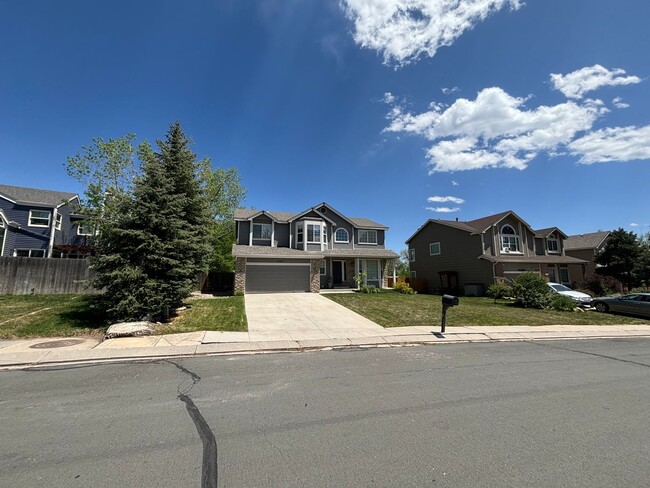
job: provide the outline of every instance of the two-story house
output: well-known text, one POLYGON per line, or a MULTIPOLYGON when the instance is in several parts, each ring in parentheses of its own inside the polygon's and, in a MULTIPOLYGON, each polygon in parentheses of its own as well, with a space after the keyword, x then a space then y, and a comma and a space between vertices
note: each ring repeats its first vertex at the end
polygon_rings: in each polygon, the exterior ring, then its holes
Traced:
POLYGON ((368 286, 385 287, 387 262, 398 257, 393 251, 385 249, 385 233, 388 227, 368 219, 347 217, 325 202, 299 213, 276 212, 239 209, 235 212, 236 232, 236 242, 233 246, 232 253, 236 260, 235 273, 235 290, 249 292, 318 292, 322 288, 357 287, 354 278, 362 273, 368 286))
POLYGON ((428 292, 445 291, 464 292, 468 295, 482 295, 488 286, 498 280, 510 281, 523 272, 536 272, 551 281, 566 284, 583 281, 587 261, 566 255, 564 242, 567 236, 557 227, 535 230, 512 210, 466 222, 443 220, 429 220, 416 231, 406 242, 409 254, 411 276, 426 279, 428 292))
POLYGON ((588 261, 585 272, 586 278, 589 278, 594 275, 598 266, 594 261, 595 257, 605 246, 610 236, 610 231, 600 231, 596 232, 569 236, 565 241, 565 251, 567 255, 588 261))
POLYGON ((84 217, 73 212, 79 203, 79 195, 72 193, 4 185, 0 185, 0 256, 13 257, 78 257, 86 254, 92 232, 83 225, 84 217))

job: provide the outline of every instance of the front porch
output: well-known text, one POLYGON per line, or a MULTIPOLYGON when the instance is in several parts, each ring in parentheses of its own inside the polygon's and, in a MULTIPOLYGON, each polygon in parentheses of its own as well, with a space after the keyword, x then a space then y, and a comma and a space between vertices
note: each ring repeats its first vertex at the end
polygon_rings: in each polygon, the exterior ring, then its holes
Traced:
POLYGON ((333 257, 327 257, 321 261, 320 270, 320 286, 322 290, 332 289, 333 290, 357 290, 358 286, 354 278, 360 274, 365 274, 365 285, 380 288, 386 287, 387 267, 388 260, 384 259, 367 258, 333 257))

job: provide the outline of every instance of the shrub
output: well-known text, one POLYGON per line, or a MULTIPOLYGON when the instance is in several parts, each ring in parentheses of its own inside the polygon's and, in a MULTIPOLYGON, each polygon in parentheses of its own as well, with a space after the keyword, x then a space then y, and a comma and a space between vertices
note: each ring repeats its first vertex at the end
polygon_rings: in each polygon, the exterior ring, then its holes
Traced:
POLYGON ((234 296, 244 296, 244 291, 242 290, 237 290, 236 292, 235 290, 234 296))
POLYGON ((495 303, 498 299, 502 299, 512 295, 512 291, 510 286, 503 284, 497 283, 490 285, 486 291, 486 295, 494 299, 495 303))
POLYGON ((552 298, 550 304, 550 308, 559 311, 569 311, 567 312, 573 311, 576 307, 576 303, 570 298, 564 295, 558 294, 552 298))
POLYGON ((398 292, 403 294, 407 294, 411 295, 417 293, 412 289, 409 284, 402 281, 398 281, 394 286, 393 289, 398 292))
POLYGON ((622 283, 613 277, 599 274, 594 274, 582 283, 576 288, 587 290, 595 296, 604 296, 622 292, 622 283))
POLYGON ((518 276, 511 287, 512 293, 515 300, 515 305, 526 308, 544 308, 548 306, 552 297, 552 292, 545 279, 536 273, 526 272, 518 276))
POLYGON ((630 292, 631 293, 646 293, 650 291, 650 288, 645 287, 641 286, 642 287, 636 287, 631 289, 630 292))

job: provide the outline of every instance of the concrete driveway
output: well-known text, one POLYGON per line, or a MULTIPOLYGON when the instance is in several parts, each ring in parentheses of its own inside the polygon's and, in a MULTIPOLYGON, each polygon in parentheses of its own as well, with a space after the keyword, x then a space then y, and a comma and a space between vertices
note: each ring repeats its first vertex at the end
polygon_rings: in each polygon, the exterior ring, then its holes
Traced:
POLYGON ((245 303, 250 341, 278 340, 306 340, 375 337, 385 334, 386 329, 354 312, 316 293, 279 293, 274 294, 246 294, 245 303))

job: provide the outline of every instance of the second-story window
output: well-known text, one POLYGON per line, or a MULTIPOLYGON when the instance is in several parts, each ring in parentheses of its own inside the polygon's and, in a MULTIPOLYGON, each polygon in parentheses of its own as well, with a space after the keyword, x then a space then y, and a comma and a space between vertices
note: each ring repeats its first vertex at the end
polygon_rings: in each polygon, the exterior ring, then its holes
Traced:
POLYGON ((358 232, 358 244, 377 244, 377 230, 366 230, 360 229, 358 232))
POLYGON ((270 240, 272 232, 272 224, 264 223, 253 223, 253 239, 258 240, 270 240))
POLYGON ((317 224, 307 224, 307 243, 321 243, 321 223, 317 224))
POLYGON ((48 211, 34 210, 30 210, 29 215, 29 226, 36 227, 49 227, 50 223, 50 212, 48 211))
POLYGON ((519 235, 515 231, 512 226, 508 225, 504 225, 501 230, 501 245, 502 251, 509 252, 521 252, 519 235))
POLYGON ((344 228, 338 228, 335 233, 335 242, 338 243, 348 243, 349 241, 349 236, 348 231, 344 228))
POLYGON ((547 248, 548 252, 553 253, 559 253, 559 243, 558 239, 553 238, 549 238, 546 242, 547 242, 547 248))
POLYGON ((77 235, 80 236, 91 236, 95 235, 92 224, 88 222, 84 222, 86 223, 81 223, 77 224, 77 235))
POLYGON ((61 230, 62 220, 62 216, 61 214, 57 214, 56 218, 55 229, 57 230, 61 230))
POLYGON ((416 252, 415 254, 415 249, 409 249, 408 253, 410 262, 414 262, 415 260, 416 252))
POLYGON ((297 241, 298 243, 302 243, 303 241, 303 224, 298 224, 297 227, 297 241))

